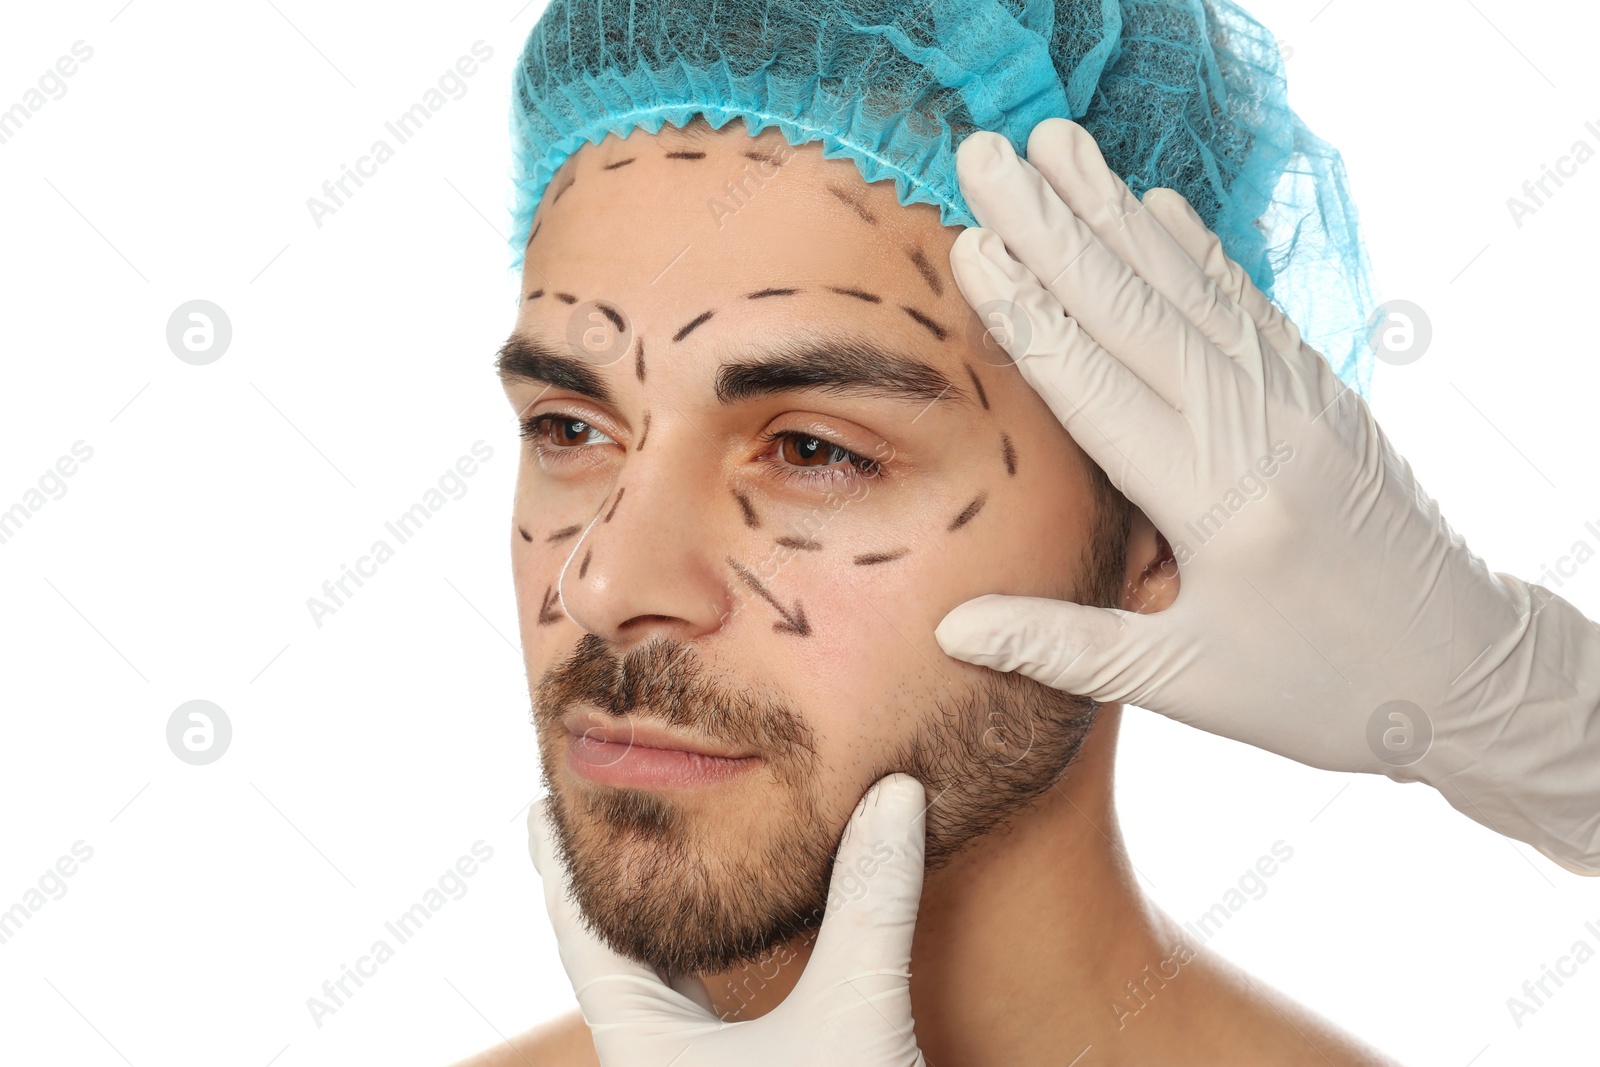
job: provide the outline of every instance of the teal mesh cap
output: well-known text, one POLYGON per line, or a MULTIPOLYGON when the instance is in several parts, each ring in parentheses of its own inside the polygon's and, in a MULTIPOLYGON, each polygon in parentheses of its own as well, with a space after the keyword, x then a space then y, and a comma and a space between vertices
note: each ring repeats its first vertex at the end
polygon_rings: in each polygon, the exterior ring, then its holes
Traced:
POLYGON ((511 120, 516 188, 512 244, 519 267, 538 204, 554 172, 581 146, 640 127, 653 134, 702 114, 716 130, 738 116, 752 135, 775 125, 792 145, 820 141, 825 158, 852 158, 866 182, 893 179, 899 202, 935 204, 945 225, 976 226, 956 181, 955 148, 976 129, 1000 133, 1023 155, 1033 126, 1048 117, 1067 117, 1086 127, 1135 196, 1161 185, 1183 194, 1262 291, 1275 300, 1346 384, 1367 396, 1373 363, 1365 322, 1375 304, 1370 267, 1341 156, 1290 109, 1281 54, 1273 35, 1247 12, 1226 0, 551 0, 526 42, 515 73, 511 120))

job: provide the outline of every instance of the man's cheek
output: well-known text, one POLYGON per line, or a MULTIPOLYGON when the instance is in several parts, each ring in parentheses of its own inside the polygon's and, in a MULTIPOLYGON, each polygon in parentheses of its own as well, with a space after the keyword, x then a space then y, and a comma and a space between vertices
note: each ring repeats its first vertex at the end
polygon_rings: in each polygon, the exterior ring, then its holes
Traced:
POLYGON ((826 766, 837 769, 842 779, 861 787, 847 801, 852 805, 870 783, 863 777, 883 764, 889 753, 909 741, 921 716, 930 711, 938 680, 938 673, 928 671, 928 660, 908 640, 906 619, 896 619, 893 599, 876 604, 865 601, 861 590, 842 583, 813 588, 807 597, 807 614, 817 620, 810 640, 796 640, 791 648, 769 647, 765 659, 782 666, 778 684, 801 700, 826 751, 820 753, 826 766))

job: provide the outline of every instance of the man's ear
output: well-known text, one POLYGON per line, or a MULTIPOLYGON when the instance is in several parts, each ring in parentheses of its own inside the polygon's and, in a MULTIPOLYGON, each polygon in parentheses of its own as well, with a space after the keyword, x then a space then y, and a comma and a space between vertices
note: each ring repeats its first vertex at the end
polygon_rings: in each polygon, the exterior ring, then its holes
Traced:
POLYGON ((1145 614, 1158 612, 1170 606, 1178 594, 1179 584, 1178 568, 1171 545, 1138 507, 1132 509, 1126 555, 1126 563, 1120 608, 1145 614))

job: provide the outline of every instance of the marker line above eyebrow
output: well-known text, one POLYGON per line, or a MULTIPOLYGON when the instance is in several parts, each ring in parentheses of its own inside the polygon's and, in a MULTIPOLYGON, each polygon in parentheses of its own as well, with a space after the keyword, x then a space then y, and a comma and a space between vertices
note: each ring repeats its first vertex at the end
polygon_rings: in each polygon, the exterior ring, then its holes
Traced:
POLYGON ((614 170, 627 165, 635 161, 637 157, 630 157, 626 159, 604 165, 603 170, 614 170))
POLYGON ((863 220, 871 224, 877 225, 877 218, 855 197, 835 186, 830 185, 829 190, 833 195, 847 205, 863 220))
POLYGON ((983 386, 976 373, 970 365, 964 363, 963 365, 977 392, 981 404, 984 410, 989 410, 990 406, 983 386))
POLYGON ((795 288, 768 288, 747 294, 747 299, 756 299, 773 296, 793 295, 801 291, 795 288))
POLYGON ((578 298, 574 295, 557 291, 554 295, 564 303, 571 305, 576 303, 578 298))
POLYGON ((533 291, 527 295, 527 299, 536 299, 544 294, 544 289, 541 288, 533 291))
POLYGON ((688 159, 695 160, 705 158, 706 154, 704 151, 676 150, 665 153, 667 159, 688 159))
POLYGON ((754 150, 747 150, 742 153, 745 157, 755 161, 781 167, 782 163, 778 153, 763 154, 754 150))
POLYGON ((933 291, 936 296, 942 296, 943 288, 941 280, 926 256, 920 248, 913 247, 908 249, 907 254, 925 281, 933 291))
POLYGON ((623 319, 618 311, 607 304, 596 302, 595 308, 608 318, 618 332, 625 332, 626 326, 623 319))
POLYGON ((837 294, 850 296, 874 304, 881 303, 882 298, 875 294, 852 288, 828 286, 829 290, 837 294))
POLYGON ((907 546, 894 551, 879 553, 872 553, 856 555, 853 560, 854 564, 862 566, 874 565, 899 559, 909 554, 910 550, 907 546))
POLYGON ((714 309, 705 312, 678 330, 672 339, 675 342, 680 341, 692 331, 709 319, 716 313, 714 309))
POLYGON ((947 330, 936 322, 916 309, 902 304, 902 309, 916 321, 932 332, 938 340, 945 340, 947 336, 947 330))
POLYGON ((981 493, 968 504, 952 521, 947 528, 948 531, 954 531, 966 524, 981 510, 986 501, 986 493, 981 493))

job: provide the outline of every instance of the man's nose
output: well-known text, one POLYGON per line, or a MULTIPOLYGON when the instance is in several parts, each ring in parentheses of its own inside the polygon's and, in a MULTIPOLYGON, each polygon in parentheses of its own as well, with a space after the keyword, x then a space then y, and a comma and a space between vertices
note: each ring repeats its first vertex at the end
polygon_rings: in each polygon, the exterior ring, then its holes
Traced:
POLYGON ((733 608, 732 576, 726 562, 729 523, 743 527, 737 500, 723 483, 720 467, 703 436, 691 426, 666 425, 658 418, 647 449, 630 455, 614 485, 570 555, 560 578, 560 602, 575 623, 622 650, 661 632, 680 640, 691 640, 717 630, 733 608))

